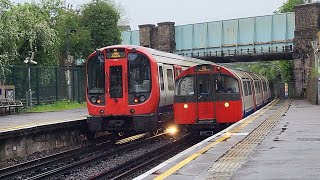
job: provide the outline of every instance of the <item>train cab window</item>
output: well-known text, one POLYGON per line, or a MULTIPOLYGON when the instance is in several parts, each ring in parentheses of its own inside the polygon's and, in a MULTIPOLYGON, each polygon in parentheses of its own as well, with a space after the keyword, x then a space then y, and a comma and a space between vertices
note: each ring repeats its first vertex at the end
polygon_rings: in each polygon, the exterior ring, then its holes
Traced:
POLYGON ((88 86, 88 93, 91 94, 103 94, 105 91, 105 65, 103 56, 101 57, 97 55, 93 55, 95 56, 90 57, 87 62, 87 68, 88 86))
POLYGON ((193 77, 191 76, 187 76, 185 77, 184 77, 178 80, 176 83, 175 95, 180 96, 193 96, 194 94, 194 84, 193 77))
POLYGON ((168 90, 173 91, 174 89, 173 73, 174 72, 170 69, 167 69, 167 73, 168 85, 168 90))
POLYGON ((145 56, 141 54, 133 53, 129 53, 128 56, 128 81, 129 93, 150 93, 151 91, 151 68, 149 59, 145 56))
POLYGON ((239 88, 237 79, 234 78, 230 76, 221 74, 223 75, 217 75, 217 82, 216 80, 217 86, 216 84, 216 89, 218 93, 239 93, 239 88))

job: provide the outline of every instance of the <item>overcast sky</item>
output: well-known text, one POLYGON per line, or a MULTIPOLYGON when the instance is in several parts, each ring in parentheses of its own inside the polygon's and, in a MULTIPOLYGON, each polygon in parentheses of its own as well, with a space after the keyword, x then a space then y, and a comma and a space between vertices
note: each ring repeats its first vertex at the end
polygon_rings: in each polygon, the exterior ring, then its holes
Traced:
MULTIPOLYGON (((248 17, 264 15, 270 15, 282 5, 287 0, 114 0, 123 6, 129 19, 129 22, 132 30, 137 30, 139 24, 155 24, 159 22, 172 21, 176 23, 176 25, 189 24, 201 22, 206 22, 218 20, 224 20, 244 17, 248 17)), ((75 5, 76 6, 91 1, 89 0, 67 0, 67 2, 75 5)), ((10 0, 16 3, 20 2, 32 1, 30 0, 10 0)))

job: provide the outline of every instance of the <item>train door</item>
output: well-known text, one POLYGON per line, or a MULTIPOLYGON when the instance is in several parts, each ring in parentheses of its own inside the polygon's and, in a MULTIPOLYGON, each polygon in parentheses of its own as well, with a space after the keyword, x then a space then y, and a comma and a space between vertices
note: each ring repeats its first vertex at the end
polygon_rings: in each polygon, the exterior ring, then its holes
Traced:
POLYGON ((107 60, 106 63, 106 108, 105 110, 106 114, 113 115, 117 115, 126 114, 127 101, 128 97, 124 95, 127 90, 125 89, 126 75, 126 68, 125 68, 127 63, 126 59, 114 59, 112 60, 107 60))
POLYGON ((159 107, 163 107, 165 105, 166 93, 164 83, 164 71, 163 64, 160 64, 159 62, 158 66, 158 70, 159 74, 158 73, 159 79, 159 84, 160 92, 160 96, 159 107))
POLYGON ((196 112, 198 123, 201 123, 201 121, 211 121, 215 120, 215 95, 214 90, 215 92, 214 85, 214 75, 212 74, 196 74, 195 82, 196 86, 195 85, 196 105, 196 112))

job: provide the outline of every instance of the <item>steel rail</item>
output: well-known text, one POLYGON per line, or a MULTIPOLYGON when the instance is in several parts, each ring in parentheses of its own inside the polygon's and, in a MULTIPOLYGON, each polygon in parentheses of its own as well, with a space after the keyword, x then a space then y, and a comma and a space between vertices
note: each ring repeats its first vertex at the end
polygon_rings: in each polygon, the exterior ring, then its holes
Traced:
POLYGON ((119 147, 115 148, 109 151, 98 154, 89 158, 85 158, 75 162, 65 165, 49 171, 30 177, 28 177, 28 180, 45 179, 45 178, 56 177, 63 174, 71 171, 78 168, 106 158, 111 155, 120 154, 135 149, 141 145, 149 142, 155 140, 154 138, 158 138, 162 136, 155 136, 153 137, 152 137, 135 142, 132 142, 128 144, 114 144, 119 147))
POLYGON ((107 138, 109 139, 101 138, 96 140, 82 147, 78 147, 73 149, 61 152, 44 157, 33 160, 15 165, 0 169, 0 179, 9 179, 13 177, 16 177, 20 175, 25 175, 26 173, 33 172, 44 167, 53 166, 51 165, 57 164, 60 162, 65 162, 72 159, 76 159, 77 157, 92 153, 95 151, 101 151, 101 149, 110 148, 112 148, 114 144, 111 142, 115 139, 112 137, 107 138))
POLYGON ((118 166, 100 173, 100 174, 95 175, 88 178, 89 180, 100 179, 124 179, 139 171, 143 169, 146 169, 149 165, 153 164, 162 160, 170 155, 172 155, 182 149, 186 144, 190 143, 190 135, 188 134, 181 138, 171 143, 159 148, 144 154, 126 162, 118 166))

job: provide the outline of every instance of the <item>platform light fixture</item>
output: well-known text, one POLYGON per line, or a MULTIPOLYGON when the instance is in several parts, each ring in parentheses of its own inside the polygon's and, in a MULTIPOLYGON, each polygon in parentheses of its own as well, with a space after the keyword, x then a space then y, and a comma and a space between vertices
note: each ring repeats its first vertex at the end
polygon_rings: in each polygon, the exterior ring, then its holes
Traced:
POLYGON ((28 65, 28 88, 29 86, 27 93, 27 101, 28 99, 27 103, 30 108, 32 105, 32 98, 31 81, 31 68, 30 70, 31 65, 36 65, 37 63, 34 59, 35 53, 32 51, 28 51, 28 55, 24 61, 23 62, 28 65))

